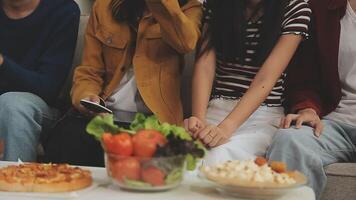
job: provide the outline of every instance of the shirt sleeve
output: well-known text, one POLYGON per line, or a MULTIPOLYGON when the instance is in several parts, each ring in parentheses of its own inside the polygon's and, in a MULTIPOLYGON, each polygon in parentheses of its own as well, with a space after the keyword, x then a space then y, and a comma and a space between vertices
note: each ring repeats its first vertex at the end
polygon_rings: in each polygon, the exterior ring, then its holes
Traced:
POLYGON ((21 91, 30 92, 37 95, 50 104, 55 103, 64 82, 71 68, 78 32, 78 30, 80 15, 79 7, 73 3, 73 7, 60 16, 54 19, 52 25, 56 28, 48 27, 43 27, 46 28, 51 29, 51 33, 47 36, 48 44, 45 50, 39 58, 37 58, 38 62, 38 66, 35 70, 31 70, 7 57, 4 55, 4 62, 0 72, 2 82, 7 86, 9 86, 12 91, 21 91))
POLYGON ((291 34, 302 35, 306 40, 309 36, 309 26, 311 19, 311 14, 312 12, 306 0, 293 0, 287 5, 286 10, 282 24, 282 35, 291 34))

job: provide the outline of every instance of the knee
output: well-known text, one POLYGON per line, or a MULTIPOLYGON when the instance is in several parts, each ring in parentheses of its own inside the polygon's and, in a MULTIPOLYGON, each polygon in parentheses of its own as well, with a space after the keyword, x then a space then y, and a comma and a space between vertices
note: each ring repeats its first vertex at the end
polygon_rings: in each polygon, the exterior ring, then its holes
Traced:
POLYGON ((275 145, 273 144, 283 145, 288 144, 288 145, 297 141, 298 140, 300 140, 300 134, 296 133, 296 131, 289 129, 280 129, 276 134, 273 140, 272 144, 275 145))
POLYGON ((273 143, 277 143, 281 145, 286 144, 294 144, 292 143, 302 144, 307 141, 311 139, 314 135, 313 133, 313 129, 310 127, 304 126, 300 129, 291 128, 287 129, 282 129, 278 130, 274 138, 273 139, 273 143))
POLYGON ((314 133, 309 133, 309 131, 305 132, 302 131, 304 130, 288 129, 280 129, 276 134, 272 142, 272 143, 267 152, 267 157, 273 156, 277 154, 291 155, 296 154, 304 149, 304 145, 313 134, 314 133))
POLYGON ((0 96, 0 114, 2 117, 16 115, 21 115, 25 116, 28 115, 32 115, 34 111, 34 106, 33 106, 37 101, 38 97, 30 93, 18 92, 7 92, 9 93, 5 93, 0 96))

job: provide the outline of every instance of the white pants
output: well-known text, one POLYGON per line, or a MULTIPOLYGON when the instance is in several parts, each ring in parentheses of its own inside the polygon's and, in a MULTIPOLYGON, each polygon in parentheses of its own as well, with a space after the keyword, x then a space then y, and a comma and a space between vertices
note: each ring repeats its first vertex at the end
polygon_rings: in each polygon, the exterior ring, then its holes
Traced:
MULTIPOLYGON (((240 128, 234 132, 228 143, 209 150, 208 154, 204 161, 204 164, 209 165, 213 165, 230 160, 246 160, 253 159, 257 156, 265 156, 267 149, 271 143, 274 135, 278 129, 281 119, 284 115, 284 111, 283 107, 274 107, 260 106, 240 128)), ((227 117, 228 113, 229 115, 239 101, 235 100, 213 99, 209 104, 206 119, 210 124, 217 125, 227 117)))

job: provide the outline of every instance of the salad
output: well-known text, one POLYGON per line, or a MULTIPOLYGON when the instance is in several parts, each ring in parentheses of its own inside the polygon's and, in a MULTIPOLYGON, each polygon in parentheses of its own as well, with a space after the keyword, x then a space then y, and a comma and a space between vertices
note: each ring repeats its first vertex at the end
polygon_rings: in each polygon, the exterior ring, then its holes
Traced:
POLYGON ((132 189, 160 187, 162 188, 171 186, 175 186, 181 182, 183 174, 184 168, 188 170, 194 170, 196 167, 197 160, 203 158, 206 150, 201 142, 192 138, 188 132, 182 127, 165 123, 160 123, 156 116, 151 116, 147 117, 138 113, 128 129, 114 125, 113 115, 107 114, 107 115, 95 117, 87 126, 87 132, 92 135, 101 142, 105 152, 106 167, 108 171, 109 176, 121 187, 132 189))

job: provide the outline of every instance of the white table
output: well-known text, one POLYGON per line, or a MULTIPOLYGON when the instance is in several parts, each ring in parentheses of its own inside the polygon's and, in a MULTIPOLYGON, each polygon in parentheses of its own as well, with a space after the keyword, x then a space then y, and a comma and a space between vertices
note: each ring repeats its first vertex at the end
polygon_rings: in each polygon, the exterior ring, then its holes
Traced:
MULTIPOLYGON (((105 168, 90 168, 95 182, 100 186, 74 199, 77 200, 142 200, 140 199, 149 200, 221 200, 219 199, 228 200, 232 200, 237 198, 222 195, 214 190, 214 189, 203 183, 198 179, 194 173, 186 173, 183 183, 176 189, 164 192, 156 193, 137 193, 120 190, 111 185, 106 173, 105 168)), ((298 189, 277 200, 315 200, 315 195, 311 188, 307 187, 303 187, 298 189)), ((17 196, 5 195, 0 191, 0 200, 28 200, 51 199, 56 199, 54 198, 33 198, 17 196)), ((0 161, 0 168, 14 163, 0 161)))

